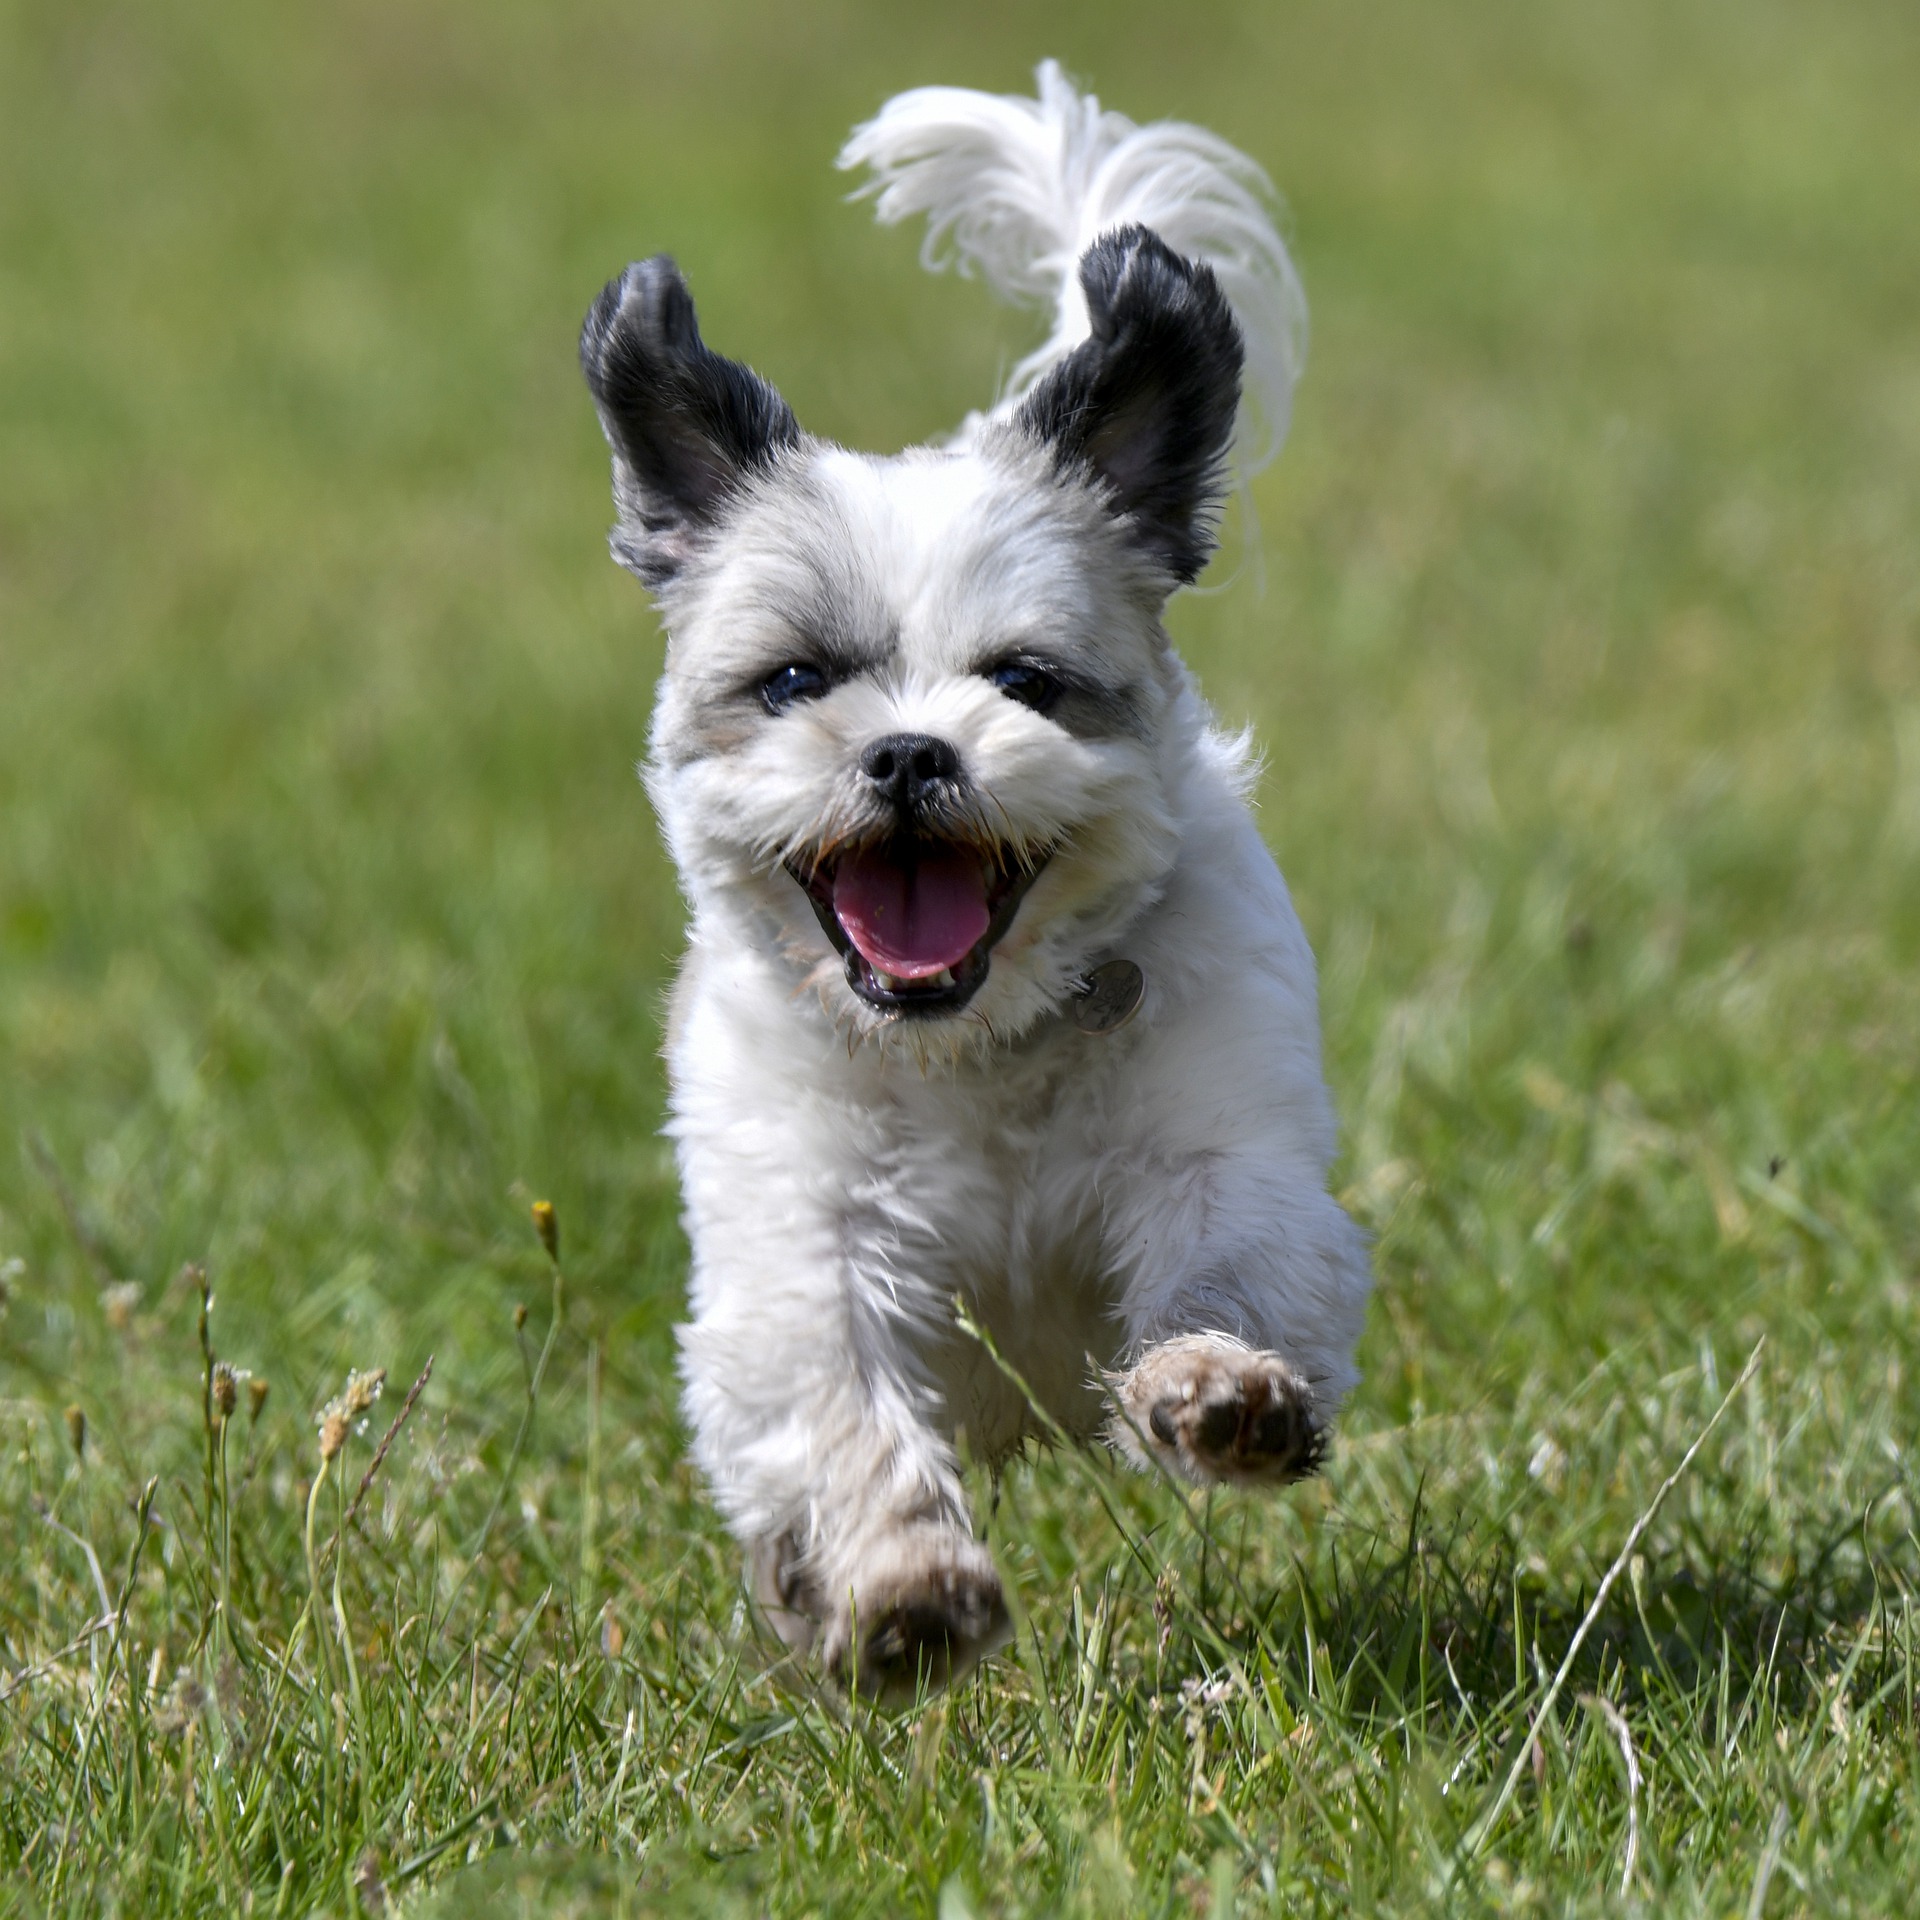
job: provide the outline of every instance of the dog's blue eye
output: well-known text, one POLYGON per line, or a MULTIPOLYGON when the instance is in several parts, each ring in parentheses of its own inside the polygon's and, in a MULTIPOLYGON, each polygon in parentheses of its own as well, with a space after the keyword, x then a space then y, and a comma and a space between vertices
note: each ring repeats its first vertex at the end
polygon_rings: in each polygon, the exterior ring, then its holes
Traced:
POLYGON ((817 698, 829 690, 826 676, 819 668, 803 663, 791 663, 780 668, 764 681, 761 688, 761 697, 769 712, 778 714, 796 701, 817 698))
POLYGON ((1044 670, 1023 662, 1007 662, 991 670, 988 676, 992 683, 1010 698, 1036 711, 1044 711, 1054 703, 1060 691, 1059 683, 1044 670))

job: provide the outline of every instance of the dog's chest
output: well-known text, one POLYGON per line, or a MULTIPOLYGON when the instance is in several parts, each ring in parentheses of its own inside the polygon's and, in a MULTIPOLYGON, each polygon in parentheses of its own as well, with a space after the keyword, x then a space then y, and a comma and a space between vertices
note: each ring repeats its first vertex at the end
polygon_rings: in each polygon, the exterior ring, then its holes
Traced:
POLYGON ((1046 1423, 1034 1417, 1015 1372, 1054 1421, 1075 1433, 1089 1432, 1102 1414, 1089 1357, 1105 1363, 1117 1334, 1112 1287, 1104 1268, 1100 1175, 1104 1091, 1081 1042, 1055 1072, 1034 1071, 1023 1082, 980 1089, 933 1088, 898 1108, 903 1151, 883 1210, 895 1217, 882 1231, 915 1243, 916 1265, 931 1293, 921 1357, 941 1398, 942 1425, 964 1433, 973 1452, 995 1460, 1046 1423), (960 1307, 990 1339, 992 1348, 957 1324, 960 1307))

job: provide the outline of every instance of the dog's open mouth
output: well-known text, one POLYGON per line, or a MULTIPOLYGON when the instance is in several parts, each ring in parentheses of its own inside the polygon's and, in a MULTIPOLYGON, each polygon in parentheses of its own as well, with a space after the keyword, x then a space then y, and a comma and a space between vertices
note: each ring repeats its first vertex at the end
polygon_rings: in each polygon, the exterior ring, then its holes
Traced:
POLYGON ((986 978, 992 948, 1011 924, 1020 901, 1048 857, 1022 860, 1006 848, 989 850, 941 839, 906 837, 825 857, 810 868, 789 862, 789 872, 807 893, 825 933, 844 957, 848 982, 854 991, 875 1008, 907 1014, 945 1013, 964 1006, 986 978))

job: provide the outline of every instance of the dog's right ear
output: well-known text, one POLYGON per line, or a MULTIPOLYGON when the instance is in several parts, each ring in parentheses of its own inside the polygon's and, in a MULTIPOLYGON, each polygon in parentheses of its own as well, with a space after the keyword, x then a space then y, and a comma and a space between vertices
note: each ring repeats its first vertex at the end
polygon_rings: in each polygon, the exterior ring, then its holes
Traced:
POLYGON ((610 540, 615 557, 651 587, 662 587, 680 571, 733 494, 801 437, 795 417, 779 393, 745 366, 711 352, 700 339, 693 301, 672 259, 662 255, 633 265, 607 286, 585 319, 580 342, 581 364, 614 456, 614 492, 620 518, 610 540))

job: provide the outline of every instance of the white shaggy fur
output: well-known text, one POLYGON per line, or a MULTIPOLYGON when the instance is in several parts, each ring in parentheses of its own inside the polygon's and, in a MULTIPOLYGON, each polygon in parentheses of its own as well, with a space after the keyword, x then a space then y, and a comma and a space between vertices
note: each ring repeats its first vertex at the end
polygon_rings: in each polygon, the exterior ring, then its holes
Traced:
POLYGON ((606 398, 624 515, 617 551, 670 554, 650 571, 671 631, 647 777, 692 913, 667 1050, 693 1268, 681 1366, 696 1455, 749 1558, 768 1619, 879 1694, 958 1673, 1005 1631, 998 1577, 971 1535, 955 1448, 997 1460, 1034 1428, 1029 1406, 955 1312, 963 1304, 1062 1426, 1091 1435, 1114 1415, 1125 1451, 1198 1478, 1283 1478, 1312 1466, 1320 1433, 1350 1387, 1369 1277, 1363 1240, 1325 1188, 1336 1128, 1322 1076, 1313 960, 1285 886, 1247 811, 1247 747, 1219 734, 1158 619, 1172 581, 1109 486, 1051 463, 1014 408, 1089 332, 1075 262, 1112 225, 1146 218, 1176 250, 1210 262, 1234 305, 1266 429, 1283 428, 1303 323, 1297 282, 1258 200, 1259 172, 1209 134, 1104 116, 1047 65, 1038 104, 935 89, 896 99, 850 141, 842 162, 875 166, 883 219, 923 210, 1003 287, 1053 300, 1057 328, 1000 408, 951 446, 880 459, 799 437, 729 487, 722 508, 684 534, 626 464, 606 398), (881 828, 859 758, 871 741, 901 732, 951 742, 966 770, 941 831, 1040 866, 970 1002, 947 1015, 905 1016, 860 994, 796 874, 881 828), (1088 970, 1118 956, 1145 973, 1140 1014, 1119 1033, 1090 1038, 1070 1016, 1088 970), (1044 654, 1078 687, 1050 715, 1011 699, 989 674, 1010 655, 1044 654), (820 695, 775 711, 754 689, 827 636, 835 664, 820 695))
POLYGON ((1015 367, 997 413, 1007 413, 1041 376, 1088 334, 1088 312, 1074 267, 1101 233, 1133 222, 1154 230, 1177 251, 1209 262, 1235 310, 1247 349, 1246 380, 1256 427, 1240 448, 1242 474, 1250 474, 1276 455, 1289 425, 1292 391, 1303 367, 1307 335, 1306 298, 1270 215, 1273 185, 1257 164, 1205 129, 1173 121, 1140 126, 1075 89, 1051 59, 1036 71, 1037 99, 990 95, 969 89, 926 87, 896 96, 848 139, 837 161, 841 169, 870 168, 876 217, 889 226, 924 213, 928 222, 921 260, 931 270, 943 267, 948 239, 961 274, 977 271, 1003 298, 1053 309, 1048 339, 1015 367))

